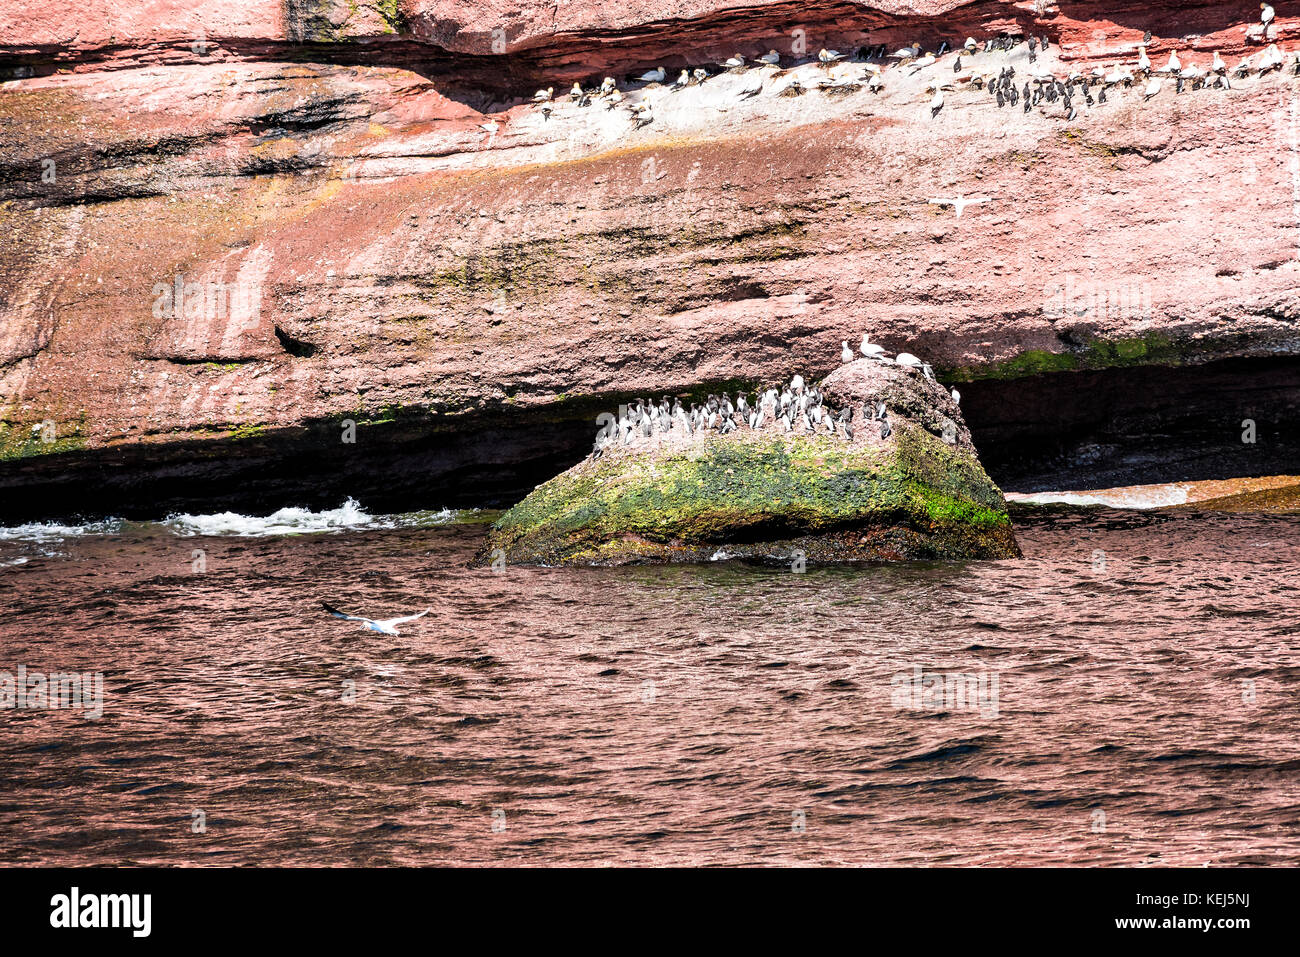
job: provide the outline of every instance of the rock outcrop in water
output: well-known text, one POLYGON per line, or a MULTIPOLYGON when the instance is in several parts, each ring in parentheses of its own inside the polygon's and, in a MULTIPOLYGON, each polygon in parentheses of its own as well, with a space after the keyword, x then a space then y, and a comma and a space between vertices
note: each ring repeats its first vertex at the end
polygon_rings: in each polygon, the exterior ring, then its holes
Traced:
MULTIPOLYGON (((228 506, 246 491, 284 505, 281 486, 330 487, 329 507, 374 478, 442 503, 466 481, 510 495, 573 456, 559 445, 588 430, 589 410, 634 395, 709 388, 742 372, 750 382, 827 369, 838 342, 864 328, 890 349, 914 343, 946 380, 1003 379, 1125 367, 1197 366, 1219 360, 1274 361, 1300 352, 1294 195, 1296 78, 1290 69, 1234 79, 1232 90, 1118 88, 1067 123, 1059 104, 1022 113, 953 78, 950 53, 926 72, 888 66, 883 89, 814 90, 818 65, 803 66, 804 95, 778 95, 788 77, 766 77, 756 96, 741 95, 764 71, 719 75, 681 92, 628 81, 650 67, 713 66, 726 55, 839 49, 1035 34, 1052 39, 1035 63, 1061 76, 1132 63, 1145 30, 1154 63, 1176 50, 1187 67, 1260 54, 1274 38, 1291 54, 1299 22, 1285 10, 1265 37, 1253 5, 1111 2, 1088 4, 871 0, 525 4, 432 0, 236 0, 232 3, 94 1, 73 6, 13 3, 0 17, 0 502, 40 512, 31 490, 43 484, 51 496, 176 502, 197 491, 228 506), (578 105, 562 93, 575 79, 588 87, 614 75, 630 98, 654 98, 654 122, 638 124, 622 109, 578 105), (359 425, 358 454, 386 442, 383 460, 336 453, 340 422, 359 425), (937 79, 954 85, 932 119, 926 87, 937 79), (527 99, 539 85, 559 91, 547 113, 527 99), (389 465, 431 434, 442 446, 389 465)), ((966 58, 966 71, 1031 70, 1025 47, 966 58)), ((989 406, 1011 431, 1022 409, 989 406)))
POLYGON ((741 428, 724 435, 711 431, 657 433, 630 447, 612 447, 543 484, 500 518, 489 535, 488 552, 500 549, 507 563, 602 564, 705 561, 718 556, 791 560, 799 552, 810 561, 894 560, 950 558, 1006 558, 1020 555, 1000 491, 984 472, 952 395, 934 381, 891 365, 861 359, 838 368, 821 384, 828 406, 854 409, 853 435, 787 432, 772 422, 756 430, 741 428), (860 413, 883 402, 888 410, 888 430, 860 413))

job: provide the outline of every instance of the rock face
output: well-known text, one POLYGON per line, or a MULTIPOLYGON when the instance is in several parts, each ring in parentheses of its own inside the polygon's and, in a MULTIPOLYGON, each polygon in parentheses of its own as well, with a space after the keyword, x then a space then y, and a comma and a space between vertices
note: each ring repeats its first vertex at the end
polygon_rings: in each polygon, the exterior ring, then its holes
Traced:
MULTIPOLYGON (((543 5, 415 0, 235 0, 231 2, 93 0, 81 5, 11 4, 0 15, 0 508, 40 510, 32 491, 113 502, 180 500, 196 487, 282 503, 290 470, 314 463, 299 487, 371 477, 411 442, 438 436, 445 449, 418 453, 423 473, 390 472, 384 481, 442 503, 484 477, 508 497, 575 458, 595 410, 622 398, 830 371, 842 339, 860 335, 927 357, 946 381, 999 380, 1122 368, 1154 369, 1154 381, 1127 394, 1157 393, 1160 369, 1230 360, 1293 361, 1300 351, 1294 105, 1300 82, 1290 69, 1235 81, 1232 90, 1163 91, 1150 100, 1122 86, 1068 123, 1061 108, 1006 109, 953 74, 951 54, 926 71, 888 65, 883 90, 814 91, 819 66, 725 74, 679 92, 627 80, 655 64, 670 70, 778 49, 787 67, 824 46, 950 42, 1011 32, 1052 38, 1036 65, 1064 74, 1131 63, 1146 29, 1153 63, 1177 49, 1184 66, 1260 53, 1273 37, 1289 49, 1300 22, 1283 14, 1263 37, 1254 4, 933 2, 722 3, 717 0, 543 5), (630 102, 654 104, 649 124, 602 100, 583 108, 563 91, 613 74, 630 102), (336 455, 341 423, 357 422, 368 459, 336 455), (932 119, 926 86, 938 79, 955 84, 932 119), (538 85, 557 89, 548 112, 529 101, 538 85), (554 458, 541 462, 537 436, 550 428, 554 458), (781 94, 799 76, 809 92, 781 94)), ((965 58, 965 71, 1031 70, 1025 48, 965 58)), ((1025 411, 989 400, 980 419, 1005 437, 1025 411)))
POLYGON ((488 552, 499 549, 507 563, 580 564, 703 561, 722 556, 788 560, 799 555, 814 561, 999 558, 1019 556, 1002 494, 983 471, 955 403, 945 389, 918 374, 862 359, 835 370, 822 385, 829 407, 857 409, 852 440, 842 435, 787 433, 773 424, 731 432, 661 433, 584 461, 542 485, 499 519, 489 535, 488 552), (862 406, 875 409, 883 401, 889 410, 887 438, 879 422, 863 420, 862 406))

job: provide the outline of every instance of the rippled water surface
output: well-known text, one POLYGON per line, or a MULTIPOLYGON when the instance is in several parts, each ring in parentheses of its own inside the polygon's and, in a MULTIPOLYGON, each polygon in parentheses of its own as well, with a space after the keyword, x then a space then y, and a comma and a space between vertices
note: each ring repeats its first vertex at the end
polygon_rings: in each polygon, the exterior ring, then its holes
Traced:
POLYGON ((1293 648, 1300 630, 1300 518, 1100 511, 1019 518, 1023 561, 780 569, 721 562, 706 566, 578 570, 470 567, 486 529, 432 513, 415 522, 334 522, 321 534, 243 537, 236 519, 0 535, 0 669, 103 672, 104 716, 90 721, 76 711, 0 710, 0 832, 6 863, 279 864, 1295 864, 1300 862, 1300 663, 1293 648), (892 680, 917 669, 998 679, 994 708, 907 707, 892 680), (394 639, 326 616, 319 599, 381 618, 433 608, 394 639))

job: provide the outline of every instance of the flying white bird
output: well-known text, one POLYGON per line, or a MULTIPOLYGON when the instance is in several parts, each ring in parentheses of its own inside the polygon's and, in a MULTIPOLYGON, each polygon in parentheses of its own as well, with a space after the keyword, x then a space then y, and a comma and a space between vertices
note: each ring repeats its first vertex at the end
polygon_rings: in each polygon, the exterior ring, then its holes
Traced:
POLYGON ((928 202, 933 205, 952 206, 956 211, 958 219, 960 218, 966 206, 989 202, 991 198, 982 196, 967 198, 960 196, 949 199, 947 198, 931 198, 928 202))
POLYGON ((400 624, 418 619, 430 613, 431 607, 418 614, 383 620, 376 620, 364 617, 345 614, 326 603, 322 602, 322 607, 334 617, 344 620, 362 622, 361 630, 368 630, 392 636, 399 636, 396 626, 400 624))

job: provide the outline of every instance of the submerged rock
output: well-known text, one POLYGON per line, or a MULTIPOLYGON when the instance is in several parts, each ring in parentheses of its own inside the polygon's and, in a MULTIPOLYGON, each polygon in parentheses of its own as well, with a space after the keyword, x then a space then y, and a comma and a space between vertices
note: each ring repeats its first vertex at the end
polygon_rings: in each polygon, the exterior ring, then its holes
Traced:
POLYGON ((728 433, 672 431, 589 458, 538 487, 499 519, 490 532, 487 551, 502 550, 508 563, 589 564, 705 561, 720 557, 823 561, 1000 558, 1020 556, 1002 493, 983 470, 956 403, 943 387, 914 372, 862 359, 838 368, 820 384, 829 407, 854 409, 853 436, 789 433, 774 425, 728 433), (880 422, 863 420, 863 406, 875 410, 882 401, 887 406, 890 434, 882 438, 880 422))

